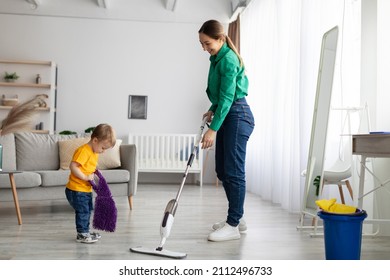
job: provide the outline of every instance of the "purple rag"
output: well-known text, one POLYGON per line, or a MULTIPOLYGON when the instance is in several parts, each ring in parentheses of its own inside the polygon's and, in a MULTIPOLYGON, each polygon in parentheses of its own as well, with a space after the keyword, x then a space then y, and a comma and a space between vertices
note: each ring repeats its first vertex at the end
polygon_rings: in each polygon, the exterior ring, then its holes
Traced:
POLYGON ((114 232, 116 227, 117 215, 117 209, 115 203, 113 199, 108 185, 105 179, 99 170, 95 170, 95 180, 89 181, 97 195, 95 201, 94 209, 93 226, 96 229, 110 232, 114 232))

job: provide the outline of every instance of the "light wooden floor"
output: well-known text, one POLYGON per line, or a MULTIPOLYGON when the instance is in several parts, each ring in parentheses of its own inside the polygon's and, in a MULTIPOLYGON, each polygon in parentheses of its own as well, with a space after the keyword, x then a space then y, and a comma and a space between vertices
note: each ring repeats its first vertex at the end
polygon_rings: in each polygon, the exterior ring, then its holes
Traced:
MULTIPOLYGON (((23 226, 18 226, 13 202, 0 203, 0 259, 7 260, 75 260, 79 259, 92 260, 146 260, 161 259, 161 257, 130 252, 128 248, 140 246, 156 248, 160 242, 159 229, 164 209, 169 200, 175 198, 179 185, 140 185, 137 194, 134 198, 134 209, 130 211, 125 197, 115 198, 118 210, 117 230, 113 233, 102 232, 102 239, 94 244, 82 244, 75 242, 74 214, 66 200, 29 202, 20 201, 23 220, 23 226)), ((299 214, 291 214, 268 202, 263 201, 257 196, 247 193, 245 217, 248 225, 248 231, 242 235, 240 240, 225 242, 208 242, 207 237, 213 223, 225 217, 226 201, 222 188, 209 185, 202 186, 186 185, 183 191, 171 233, 164 247, 168 250, 187 253, 187 259, 192 260, 295 260, 325 259, 323 237, 311 237, 308 232, 298 231, 299 214)), ((390 237, 363 237, 361 259, 390 259, 390 237)))

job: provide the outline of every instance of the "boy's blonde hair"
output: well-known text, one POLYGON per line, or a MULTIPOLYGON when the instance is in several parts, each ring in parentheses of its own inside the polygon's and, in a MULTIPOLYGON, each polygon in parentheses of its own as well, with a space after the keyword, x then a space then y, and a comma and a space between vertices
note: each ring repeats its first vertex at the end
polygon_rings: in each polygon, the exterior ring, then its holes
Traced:
POLYGON ((114 130, 110 125, 106 124, 102 123, 104 124, 100 124, 94 128, 91 137, 91 139, 96 138, 99 140, 97 141, 102 141, 109 140, 109 141, 113 147, 114 146, 116 142, 116 135, 114 130))

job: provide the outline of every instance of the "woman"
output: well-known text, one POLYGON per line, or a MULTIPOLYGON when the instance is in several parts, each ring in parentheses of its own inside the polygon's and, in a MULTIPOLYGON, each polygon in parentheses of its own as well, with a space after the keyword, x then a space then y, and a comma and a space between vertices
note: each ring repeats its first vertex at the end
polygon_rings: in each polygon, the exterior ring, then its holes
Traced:
POLYGON ((246 189, 245 174, 245 159, 247 142, 254 128, 254 118, 245 98, 248 93, 248 81, 242 59, 231 40, 224 32, 222 24, 215 20, 209 20, 204 23, 199 31, 199 39, 203 49, 210 53, 210 65, 206 92, 211 103, 211 107, 203 116, 211 123, 202 140, 202 149, 211 148, 215 140, 216 147, 215 156, 217 177, 222 182, 228 201, 228 211, 226 219, 213 225, 214 231, 207 238, 211 241, 226 241, 240 238, 240 231, 246 230, 246 226, 242 218, 244 211, 244 202, 246 189))

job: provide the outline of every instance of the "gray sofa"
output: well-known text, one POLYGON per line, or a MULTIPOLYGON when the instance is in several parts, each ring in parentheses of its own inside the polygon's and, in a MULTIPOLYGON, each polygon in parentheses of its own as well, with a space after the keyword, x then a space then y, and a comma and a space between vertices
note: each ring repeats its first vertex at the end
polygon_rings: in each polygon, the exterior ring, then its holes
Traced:
MULTIPOLYGON (((76 135, 40 134, 29 132, 9 134, 0 137, 0 143, 3 147, 3 170, 17 170, 23 172, 14 174, 19 201, 28 200, 42 200, 65 199, 65 195, 64 191, 70 172, 69 170, 60 169, 60 154, 59 141, 69 140, 75 138, 82 138, 82 135, 76 135)), ((109 169, 100 169, 110 187, 113 196, 128 196, 130 210, 133 206, 132 201, 137 189, 138 174, 136 156, 136 149, 135 145, 123 144, 117 148, 120 158, 120 166, 109 169)), ((10 184, 9 177, 7 174, 0 174, 0 201, 13 201, 13 197, 10 184)))

